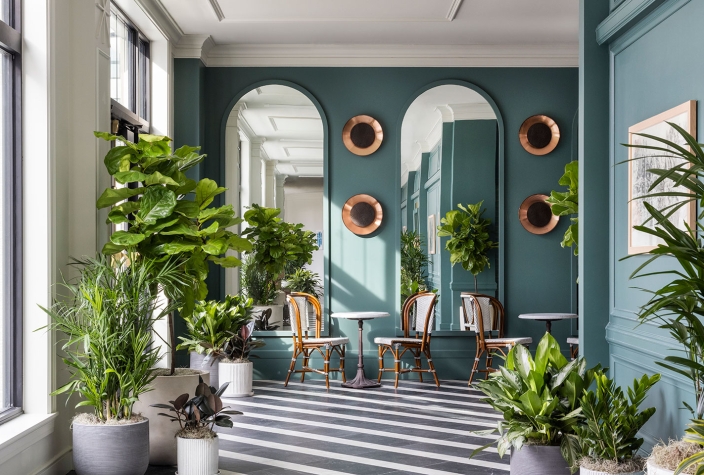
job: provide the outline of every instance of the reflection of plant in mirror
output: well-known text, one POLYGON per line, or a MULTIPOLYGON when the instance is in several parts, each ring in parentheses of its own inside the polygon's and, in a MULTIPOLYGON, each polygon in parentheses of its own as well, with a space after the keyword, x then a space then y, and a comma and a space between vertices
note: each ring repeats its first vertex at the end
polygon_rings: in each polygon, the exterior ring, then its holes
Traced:
POLYGON ((253 255, 249 252, 244 259, 241 269, 241 287, 244 294, 248 297, 252 299, 255 305, 264 306, 273 304, 277 296, 276 282, 272 274, 261 268, 257 264, 253 255))
POLYGON ((458 263, 466 270, 474 275, 475 293, 477 290, 477 275, 483 271, 486 267, 490 267, 490 262, 488 254, 489 250, 498 247, 498 243, 490 240, 489 228, 492 220, 482 217, 486 209, 481 209, 483 201, 465 206, 458 204, 459 211, 455 210, 448 211, 438 227, 438 237, 449 237, 444 248, 450 252, 450 260, 453 266, 458 263))
MULTIPOLYGON (((568 191, 564 192, 552 191, 550 197, 545 201, 552 205, 552 213, 556 216, 569 216, 578 214, 578 161, 572 161, 565 166, 565 172, 559 180, 559 184, 568 187, 568 191)), ((567 230, 561 243, 561 247, 569 247, 574 246, 574 255, 578 255, 578 217, 570 217, 571 223, 567 230)))
MULTIPOLYGON (((242 326, 225 345, 222 352, 222 356, 229 362, 241 363, 249 361, 250 356, 253 357, 255 356, 250 354, 252 350, 265 346, 264 340, 252 340, 252 334, 255 329, 255 322, 251 321, 246 325, 242 326)), ((268 331, 279 327, 267 328, 268 331)), ((271 315, 271 310, 268 308, 269 316, 271 315)))
POLYGON ((427 290, 427 275, 426 271, 429 260, 428 256, 421 246, 421 238, 420 234, 414 231, 406 231, 401 234, 401 301, 403 302, 410 296, 418 292, 427 290))
POLYGON ((254 330, 259 331, 274 331, 280 327, 277 325, 272 325, 269 321, 272 315, 272 308, 265 308, 254 314, 254 330))
POLYGON ((322 285, 320 280, 318 274, 306 269, 298 268, 292 274, 288 274, 286 278, 287 284, 286 290, 293 292, 300 292, 310 294, 320 298, 322 295, 322 285))

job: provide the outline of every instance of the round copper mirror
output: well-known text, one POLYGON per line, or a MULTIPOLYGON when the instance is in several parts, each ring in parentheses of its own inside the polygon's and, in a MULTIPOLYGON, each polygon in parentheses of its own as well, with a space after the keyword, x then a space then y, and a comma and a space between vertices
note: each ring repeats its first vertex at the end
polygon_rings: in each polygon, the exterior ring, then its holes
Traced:
POLYGON ((367 235, 372 233, 378 229, 382 221, 383 215, 382 208, 378 200, 367 194, 358 194, 348 199, 344 205, 342 211, 342 220, 346 227, 352 232, 358 235, 367 235))
POLYGON ((371 154, 378 150, 383 140, 383 131, 381 126, 378 121, 371 117, 366 115, 360 115, 352 118, 344 125, 342 136, 343 142, 348 150, 357 155, 362 156, 366 156, 371 154))
POLYGON ((551 204, 547 202, 548 196, 543 194, 534 194, 525 199, 522 203, 519 209, 519 219, 524 228, 529 232, 533 234, 545 234, 553 230, 559 221, 559 216, 552 215, 551 204))
POLYGON ((534 155, 545 155, 553 151, 556 147, 560 139, 560 133, 559 128, 553 119, 544 115, 535 115, 525 120, 521 126, 519 133, 519 139, 524 149, 534 155))

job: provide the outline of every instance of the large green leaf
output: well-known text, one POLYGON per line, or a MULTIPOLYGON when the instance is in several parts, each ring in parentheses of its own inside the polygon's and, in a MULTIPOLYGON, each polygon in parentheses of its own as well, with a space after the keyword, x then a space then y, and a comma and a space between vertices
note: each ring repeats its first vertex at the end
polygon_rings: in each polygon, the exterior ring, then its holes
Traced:
POLYGON ((143 181, 148 177, 144 173, 134 170, 128 171, 121 171, 114 174, 116 181, 122 184, 128 183, 139 182, 143 181))
POLYGON ((110 238, 111 242, 119 246, 133 246, 143 241, 146 237, 142 234, 136 233, 132 233, 128 231, 117 231, 112 234, 110 238))
POLYGON ((222 257, 211 256, 207 259, 223 267, 229 268, 242 266, 241 260, 237 258, 232 256, 222 257))
POLYGON ((196 202, 185 200, 178 200, 178 201, 173 211, 182 215, 188 218, 196 218, 200 212, 200 208, 196 202))
POLYGON ((98 209, 101 209, 115 204, 126 199, 141 194, 146 188, 121 188, 115 189, 111 188, 107 188, 98 199, 96 205, 98 209))
POLYGON ((151 174, 145 178, 144 182, 147 186, 160 184, 167 185, 179 186, 179 183, 170 177, 162 175, 160 172, 156 171, 151 174))
POLYGON ((165 218, 171 215, 177 203, 176 196, 172 191, 160 186, 148 187, 141 199, 141 206, 136 218, 148 224, 155 224, 158 219, 165 218))
POLYGON ((195 190, 196 194, 196 202, 202 210, 213 202, 214 197, 227 190, 225 189, 227 188, 219 187, 215 181, 207 178, 204 178, 198 182, 195 190))

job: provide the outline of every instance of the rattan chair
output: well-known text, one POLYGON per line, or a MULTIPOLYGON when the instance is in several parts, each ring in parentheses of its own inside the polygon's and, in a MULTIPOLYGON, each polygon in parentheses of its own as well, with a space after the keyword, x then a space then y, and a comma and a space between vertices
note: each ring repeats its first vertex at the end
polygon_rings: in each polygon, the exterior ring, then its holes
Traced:
POLYGON ((495 298, 487 295, 462 292, 461 296, 463 307, 464 328, 475 332, 476 342, 476 355, 468 385, 472 384, 475 373, 480 372, 486 373, 487 378, 490 372, 497 371, 491 366, 495 352, 505 356, 512 347, 519 344, 529 346, 532 342, 532 338, 528 337, 509 338, 504 336, 505 313, 502 304, 495 298), (478 369, 481 356, 486 353, 485 369, 478 369))
POLYGON ((346 381, 344 369, 345 346, 350 340, 345 337, 320 337, 323 327, 322 312, 320 303, 316 297, 309 294, 292 292, 287 298, 292 329, 293 345, 293 354, 285 383, 287 387, 290 378, 293 373, 301 373, 301 382, 303 382, 306 373, 316 373, 325 375, 326 388, 329 388, 329 372, 340 372, 344 383, 346 381), (324 369, 311 368, 309 364, 311 356, 316 350, 323 358, 324 369), (331 355, 338 353, 340 362, 338 368, 330 368, 331 355), (300 370, 295 369, 296 362, 299 355, 303 355, 303 364, 300 370), (310 305, 315 312, 307 312, 310 305), (314 333, 315 337, 308 336, 314 333))
POLYGON ((434 367, 430 350, 431 335, 434 324, 434 310, 437 298, 437 294, 430 292, 424 292, 412 295, 404 303, 401 314, 401 325, 405 336, 393 338, 378 337, 374 339, 374 343, 378 345, 379 365, 378 381, 380 382, 384 372, 391 371, 395 373, 395 388, 398 384, 400 374, 410 372, 418 373, 422 383, 424 372, 433 374, 436 386, 441 386, 434 367), (408 350, 413 355, 415 363, 413 368, 401 369, 401 358, 408 350), (388 350, 394 356, 394 368, 384 368, 384 356, 388 350), (429 366, 428 370, 421 367, 421 354, 425 355, 429 366), (415 337, 409 337, 410 330, 415 332, 415 337))
POLYGON ((572 360, 576 359, 578 357, 579 351, 579 337, 575 335, 576 336, 571 336, 567 338, 567 343, 569 344, 570 350, 570 355, 572 360))

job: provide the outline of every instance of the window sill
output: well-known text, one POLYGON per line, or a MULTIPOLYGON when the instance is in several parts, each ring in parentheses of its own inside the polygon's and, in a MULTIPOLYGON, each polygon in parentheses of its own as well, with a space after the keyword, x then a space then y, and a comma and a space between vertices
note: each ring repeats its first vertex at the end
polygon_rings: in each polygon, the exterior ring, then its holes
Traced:
POLYGON ((0 465, 10 458, 20 453, 35 443, 52 433, 54 429, 54 425, 57 414, 23 414, 1 425, 0 426, 0 465))

